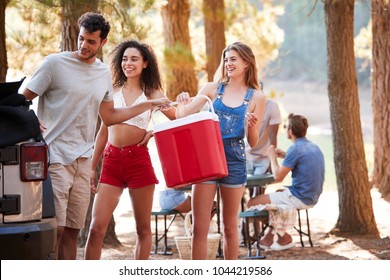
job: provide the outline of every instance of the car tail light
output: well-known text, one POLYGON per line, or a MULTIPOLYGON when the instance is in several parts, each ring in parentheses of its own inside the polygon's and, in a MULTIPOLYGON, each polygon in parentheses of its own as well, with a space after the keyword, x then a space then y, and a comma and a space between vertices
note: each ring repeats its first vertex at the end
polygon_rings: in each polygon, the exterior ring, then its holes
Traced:
POLYGON ((20 155, 21 161, 20 168, 21 180, 25 182, 28 181, 39 181, 47 179, 48 167, 48 159, 47 144, 40 142, 35 143, 27 143, 21 144, 20 149, 20 155))

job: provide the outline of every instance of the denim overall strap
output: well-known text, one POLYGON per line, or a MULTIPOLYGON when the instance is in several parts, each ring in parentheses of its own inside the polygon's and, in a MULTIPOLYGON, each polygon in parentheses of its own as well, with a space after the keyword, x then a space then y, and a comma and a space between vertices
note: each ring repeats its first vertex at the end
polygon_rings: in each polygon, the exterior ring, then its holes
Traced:
MULTIPOLYGON (((250 103, 254 93, 254 89, 252 88, 248 88, 248 89, 244 98, 244 102, 243 104, 246 108, 246 112, 248 112, 249 104, 250 103)), ((249 128, 246 126, 244 126, 244 134, 247 135, 248 133, 247 129, 249 128)))
POLYGON ((252 97, 253 93, 253 89, 248 89, 245 95, 245 99, 243 100, 242 104, 236 107, 230 107, 225 105, 222 101, 223 92, 225 88, 226 84, 220 84, 217 90, 217 95, 213 103, 214 109, 219 119, 221 132, 223 140, 228 139, 234 139, 239 140, 245 137, 244 125, 245 127, 245 118, 248 105, 252 97))
POLYGON ((254 93, 254 89, 252 88, 248 88, 248 89, 244 98, 244 105, 245 105, 249 104, 252 98, 254 93))

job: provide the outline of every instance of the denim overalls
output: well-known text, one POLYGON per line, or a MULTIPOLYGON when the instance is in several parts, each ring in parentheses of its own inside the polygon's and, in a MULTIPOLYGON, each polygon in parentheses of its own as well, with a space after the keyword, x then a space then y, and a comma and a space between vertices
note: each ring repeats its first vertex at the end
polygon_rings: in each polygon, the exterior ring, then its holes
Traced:
POLYGON ((214 109, 219 118, 220 126, 228 168, 228 176, 220 179, 218 181, 222 186, 231 187, 241 187, 246 181, 246 165, 245 144, 243 139, 245 136, 245 117, 248 105, 253 95, 254 89, 250 87, 247 91, 243 102, 240 106, 232 108, 225 105, 222 101, 222 97, 226 84, 220 84, 217 91, 217 96, 213 103, 214 109))

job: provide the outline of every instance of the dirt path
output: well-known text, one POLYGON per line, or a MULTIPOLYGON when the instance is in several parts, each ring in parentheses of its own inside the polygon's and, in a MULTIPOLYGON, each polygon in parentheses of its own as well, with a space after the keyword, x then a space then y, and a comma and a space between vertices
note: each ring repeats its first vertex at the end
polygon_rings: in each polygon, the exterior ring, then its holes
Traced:
MULTIPOLYGON (((337 197, 337 193, 329 191, 323 193, 318 203, 309 213, 314 247, 301 247, 299 241, 299 237, 296 232, 292 232, 296 247, 285 251, 271 251, 263 252, 268 260, 282 259, 299 260, 341 260, 345 259, 354 260, 390 260, 390 225, 389 221, 390 213, 390 204, 381 199, 379 193, 375 190, 372 191, 374 211, 378 228, 381 234, 381 239, 374 239, 365 237, 351 238, 342 238, 327 234, 332 228, 336 222, 338 214, 337 206, 338 202, 337 197)), ((134 223, 128 199, 123 198, 115 214, 117 235, 122 243, 122 246, 115 248, 103 248, 102 259, 111 260, 120 260, 133 259, 133 253, 135 241, 134 223)), ((150 259, 155 260, 171 260, 180 259, 174 240, 174 236, 180 236, 184 235, 183 220, 179 217, 172 225, 168 235, 168 245, 173 255, 168 256, 157 254, 151 254, 150 259)), ((247 255, 247 251, 245 247, 240 247, 240 257, 243 258, 247 255)), ((79 252, 78 259, 83 259, 84 248, 79 248, 79 252)), ((211 231, 216 231, 215 224, 211 231)))

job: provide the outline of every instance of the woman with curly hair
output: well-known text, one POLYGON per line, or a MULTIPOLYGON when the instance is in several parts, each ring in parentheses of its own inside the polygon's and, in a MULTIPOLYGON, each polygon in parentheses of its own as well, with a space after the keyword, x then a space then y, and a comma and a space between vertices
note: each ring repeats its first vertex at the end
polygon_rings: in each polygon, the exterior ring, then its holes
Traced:
MULTIPOLYGON (((148 150, 147 144, 153 133, 147 130, 152 111, 148 110, 122 123, 108 127, 102 124, 97 135, 94 152, 92 159, 91 188, 96 193, 92 211, 92 219, 86 246, 85 259, 99 259, 101 255, 102 244, 109 222, 124 189, 128 188, 133 209, 136 226, 137 238, 135 253, 135 259, 149 259, 152 243, 152 237, 150 221, 155 186, 158 182, 153 168, 148 150), (104 151, 103 165, 98 187, 94 187, 95 170, 104 151)), ((153 50, 149 45, 133 40, 129 40, 119 44, 112 52, 111 68, 114 91, 114 107, 121 107, 134 105, 147 100, 165 97, 162 86, 157 60, 153 50)), ((175 119, 175 109, 172 108, 163 112, 170 119, 175 119)))

